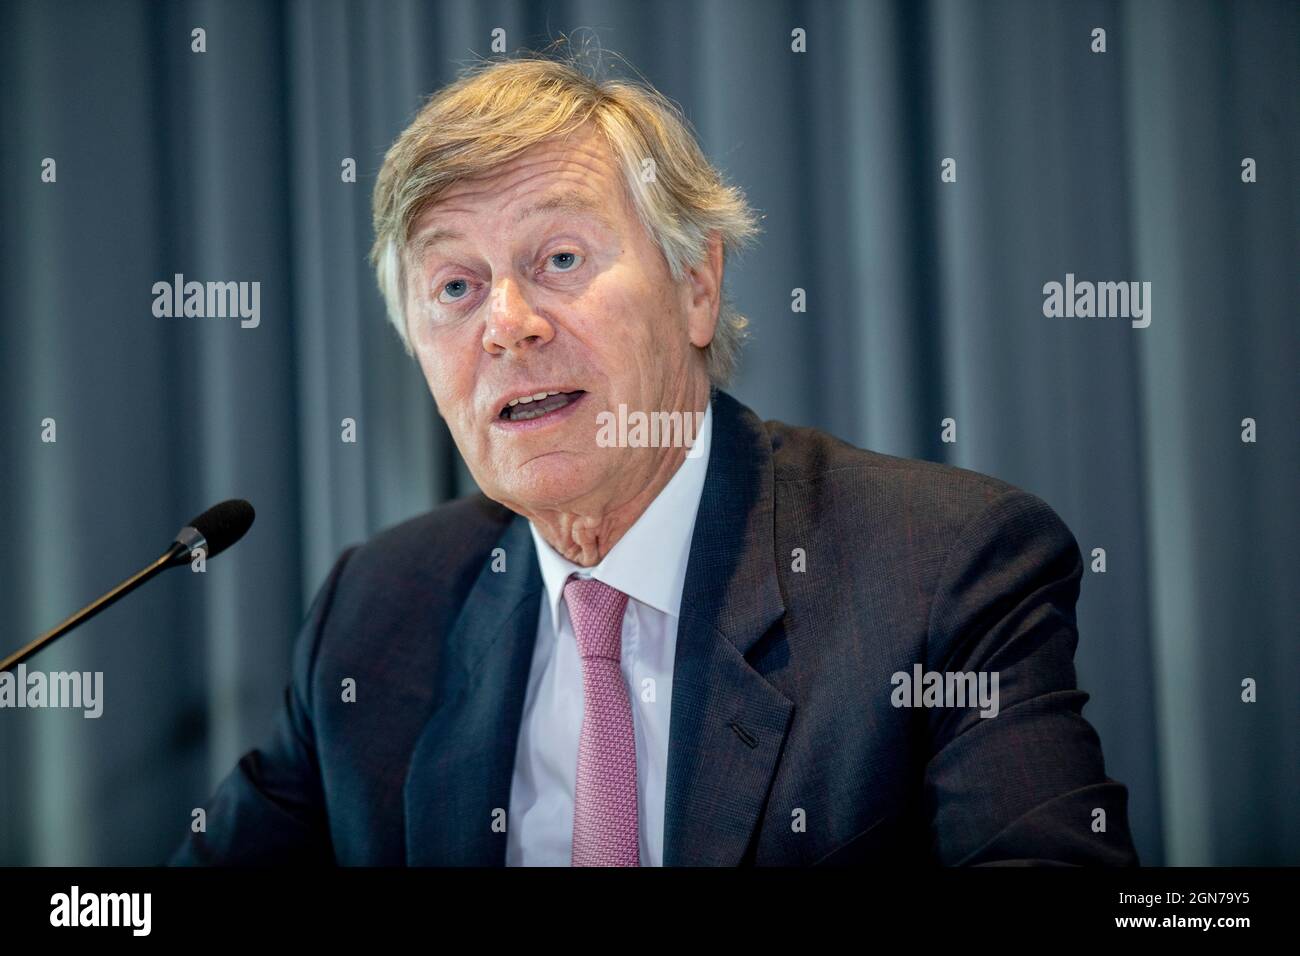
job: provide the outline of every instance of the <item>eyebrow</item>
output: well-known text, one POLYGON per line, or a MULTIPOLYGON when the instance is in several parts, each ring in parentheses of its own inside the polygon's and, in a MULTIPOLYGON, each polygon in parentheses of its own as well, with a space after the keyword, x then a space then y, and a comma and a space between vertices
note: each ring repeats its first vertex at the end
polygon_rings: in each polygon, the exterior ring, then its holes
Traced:
MULTIPOLYGON (((614 227, 603 211, 599 202, 586 193, 570 190, 565 190, 554 193, 523 209, 515 218, 512 225, 518 225, 527 219, 548 212, 562 211, 588 216, 610 231, 614 231, 614 227)), ((424 234, 412 242, 408 254, 417 259, 434 247, 445 242, 465 239, 464 234, 452 229, 440 228, 424 234)))

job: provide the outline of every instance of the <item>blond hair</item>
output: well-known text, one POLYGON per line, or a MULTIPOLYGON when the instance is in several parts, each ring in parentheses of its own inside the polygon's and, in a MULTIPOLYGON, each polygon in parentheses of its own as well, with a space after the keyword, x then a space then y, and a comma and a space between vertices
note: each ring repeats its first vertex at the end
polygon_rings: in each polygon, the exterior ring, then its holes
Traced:
MULTIPOLYGON (((589 122, 602 133, 622 169, 624 185, 637 216, 663 254, 674 281, 705 258, 710 233, 720 233, 724 257, 748 244, 759 228, 740 188, 728 185, 704 155, 679 108, 647 83, 620 79, 599 80, 585 72, 576 58, 527 53, 507 59, 481 61, 432 96, 387 152, 373 195, 374 244, 370 256, 389 315, 409 355, 412 351, 405 322, 405 252, 410 230, 419 213, 457 181, 486 173, 538 143, 575 132, 589 122)), ((731 380, 746 333, 747 320, 733 308, 723 293, 714 340, 704 349, 710 383, 720 386, 731 380)))

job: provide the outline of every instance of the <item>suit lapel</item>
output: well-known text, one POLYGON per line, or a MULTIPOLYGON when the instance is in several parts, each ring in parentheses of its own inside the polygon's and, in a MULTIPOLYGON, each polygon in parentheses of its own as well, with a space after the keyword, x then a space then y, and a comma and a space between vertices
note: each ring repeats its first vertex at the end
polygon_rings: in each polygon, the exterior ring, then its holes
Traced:
POLYGON ((664 865, 736 865, 744 862, 766 800, 795 705, 750 665, 745 656, 785 611, 775 574, 773 480, 770 443, 760 420, 723 391, 713 393, 714 426, 708 470, 695 525, 684 589, 675 656, 666 794, 664 865))
POLYGON ((537 629, 542 582, 526 519, 515 516, 496 545, 505 550, 506 571, 494 573, 489 565, 480 573, 446 642, 445 659, 439 669, 435 709, 426 723, 413 753, 404 789, 407 861, 409 865, 504 865, 506 848, 505 815, 508 811, 516 745, 537 629))

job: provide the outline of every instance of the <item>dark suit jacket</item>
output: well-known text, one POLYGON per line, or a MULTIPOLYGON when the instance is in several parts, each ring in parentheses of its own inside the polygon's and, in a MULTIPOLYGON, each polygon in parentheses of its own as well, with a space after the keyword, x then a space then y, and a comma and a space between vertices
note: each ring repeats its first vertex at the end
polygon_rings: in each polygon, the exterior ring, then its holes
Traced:
MULTIPOLYGON (((1080 713, 1088 696, 1077 689, 1073 664, 1082 558, 1069 530, 1043 500, 1000 481, 964 469, 862 451, 818 430, 762 421, 724 392, 716 392, 710 460, 692 541, 681 610, 672 690, 664 846, 665 865, 948 864, 1015 863, 1134 864, 1124 786, 1106 777, 1098 736, 1080 713), (1000 713, 981 719, 976 708, 895 708, 891 675, 919 663, 928 671, 999 672, 1000 713), (1105 811, 1105 832, 1093 832, 1097 808, 1105 811), (806 570, 795 570, 795 548, 806 554, 806 570)), ((499 823, 508 806, 518 731, 544 587, 526 521, 480 495, 449 503, 342 553, 317 597, 296 644, 290 681, 272 735, 237 764, 207 805, 206 833, 188 835, 172 863, 333 862, 341 864, 502 865, 508 840, 499 823), (504 549, 506 571, 491 570, 493 549, 504 549), (342 700, 346 678, 355 680, 356 702, 342 700)))

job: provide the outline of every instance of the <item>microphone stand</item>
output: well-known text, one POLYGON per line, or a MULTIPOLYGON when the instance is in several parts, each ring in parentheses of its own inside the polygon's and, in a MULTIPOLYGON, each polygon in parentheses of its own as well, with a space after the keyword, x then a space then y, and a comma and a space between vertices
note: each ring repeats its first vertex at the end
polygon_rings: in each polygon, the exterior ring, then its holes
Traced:
POLYGON ((85 607, 51 630, 0 662, 0 673, 13 669, 52 642, 114 603, 169 567, 173 566, 191 554, 195 548, 204 547, 207 542, 191 528, 186 528, 184 532, 194 532, 189 535, 181 534, 193 543, 187 543, 181 540, 175 541, 167 552, 155 561, 89 605, 85 607))

